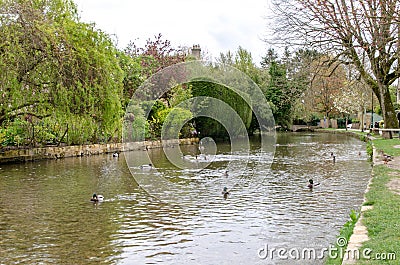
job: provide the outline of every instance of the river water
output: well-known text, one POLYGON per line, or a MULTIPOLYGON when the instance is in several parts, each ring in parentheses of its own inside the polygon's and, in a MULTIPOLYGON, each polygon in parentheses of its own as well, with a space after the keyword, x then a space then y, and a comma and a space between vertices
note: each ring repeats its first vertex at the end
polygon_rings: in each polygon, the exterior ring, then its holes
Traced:
MULTIPOLYGON (((228 144, 217 144, 217 155, 202 158, 198 156, 199 163, 207 163, 207 167, 202 170, 177 168, 170 164, 161 149, 133 152, 126 156, 145 157, 144 153, 148 153, 156 169, 147 170, 134 167, 129 168, 123 156, 116 158, 109 155, 75 158, 0 166, 0 264, 231 264, 320 264, 324 262, 317 257, 310 260, 293 260, 304 248, 315 249, 316 253, 334 243, 339 230, 348 219, 351 209, 359 209, 371 170, 363 142, 346 135, 289 133, 278 135, 276 148, 272 166, 267 162, 262 167, 262 157, 268 162, 268 154, 259 154, 257 140, 251 142, 251 152, 244 155, 249 159, 248 167, 234 167, 241 158, 241 153, 230 154, 228 144), (138 186, 135 179, 149 179, 149 184, 161 176, 179 190, 165 192, 171 195, 166 199, 138 186), (105 196, 104 203, 93 204, 89 200, 94 191, 105 196), (310 178, 321 184, 311 191, 306 187, 310 178), (224 185, 230 189, 230 193, 225 199, 221 192, 224 185), (277 253, 272 249, 285 249, 287 253, 277 253), (331 151, 336 155, 336 162, 332 162, 331 151), (258 167, 254 166, 253 157, 258 159, 258 167), (181 194, 178 187, 185 187, 181 194)), ((186 146, 181 149, 188 159, 194 159, 198 151, 197 146, 186 146)))

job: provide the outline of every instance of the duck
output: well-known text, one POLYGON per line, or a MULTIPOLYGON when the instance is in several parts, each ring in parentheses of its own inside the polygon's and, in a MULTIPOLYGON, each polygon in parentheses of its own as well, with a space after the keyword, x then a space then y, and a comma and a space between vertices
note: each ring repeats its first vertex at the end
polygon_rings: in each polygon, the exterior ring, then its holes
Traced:
POLYGON ((224 187, 222 193, 224 196, 225 198, 228 194, 229 196, 229 192, 227 188, 227 187, 224 187))
POLYGON ((97 195, 95 192, 90 200, 93 202, 102 202, 104 200, 104 196, 102 195, 97 195))
MULTIPOLYGON (((193 158, 189 155, 182 155, 182 159, 185 160, 189 161, 193 158)), ((197 157, 196 158, 197 160, 197 157)))
POLYGON ((307 186, 310 190, 314 189, 312 188, 319 185, 321 184, 319 183, 314 184, 313 179, 309 179, 309 184, 307 186))
POLYGON ((150 170, 154 168, 152 164, 143 164, 145 165, 141 165, 139 168, 143 170, 150 170))
POLYGON ((390 155, 385 154, 383 150, 380 151, 382 158, 382 159, 385 165, 386 164, 393 159, 392 158, 390 155))
POLYGON ((392 158, 391 156, 386 154, 382 154, 382 159, 384 162, 384 164, 386 164, 393 159, 392 158))

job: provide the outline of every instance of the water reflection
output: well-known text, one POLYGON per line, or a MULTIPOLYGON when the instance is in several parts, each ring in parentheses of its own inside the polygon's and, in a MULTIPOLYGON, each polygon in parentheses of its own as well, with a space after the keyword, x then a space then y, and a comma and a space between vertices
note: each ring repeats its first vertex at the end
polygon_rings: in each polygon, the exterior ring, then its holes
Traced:
MULTIPOLYGON (((258 166, 264 162, 260 158, 256 142, 251 142, 252 150, 246 173, 232 162, 226 177, 227 164, 240 158, 240 153, 230 154, 228 144, 220 144, 211 164, 206 169, 179 169, 169 164, 161 149, 153 149, 150 154, 158 171, 136 173, 145 175, 158 174, 175 185, 184 186, 193 193, 189 194, 175 190, 170 195, 171 201, 162 200, 138 187, 122 157, 115 158, 111 155, 2 166, 0 177, 0 264, 26 263, 31 264, 208 264, 294 264, 293 260, 261 260, 256 252, 267 243, 271 247, 300 248, 304 247, 321 249, 333 242, 339 229, 348 218, 349 211, 360 206, 371 168, 366 157, 364 144, 355 139, 342 135, 320 134, 284 134, 279 135, 272 168, 258 166), (89 200, 94 191, 105 196, 105 202, 94 205, 89 200), (310 191, 307 187, 309 177, 322 184, 310 191), (231 190, 226 200, 221 193, 224 186, 231 190), (331 160, 331 151, 337 156, 336 163, 331 160)), ((196 146, 189 146, 182 149, 185 155, 194 155, 196 146)), ((321 261, 311 261, 311 265, 321 261)))

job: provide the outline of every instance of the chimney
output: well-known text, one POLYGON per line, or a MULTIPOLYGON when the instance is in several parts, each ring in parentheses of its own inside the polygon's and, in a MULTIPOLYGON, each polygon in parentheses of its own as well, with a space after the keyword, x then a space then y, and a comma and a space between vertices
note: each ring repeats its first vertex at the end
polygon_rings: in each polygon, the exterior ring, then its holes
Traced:
POLYGON ((194 57, 198 60, 200 60, 201 54, 201 50, 200 45, 196 44, 198 45, 193 45, 192 49, 191 50, 192 56, 194 57))

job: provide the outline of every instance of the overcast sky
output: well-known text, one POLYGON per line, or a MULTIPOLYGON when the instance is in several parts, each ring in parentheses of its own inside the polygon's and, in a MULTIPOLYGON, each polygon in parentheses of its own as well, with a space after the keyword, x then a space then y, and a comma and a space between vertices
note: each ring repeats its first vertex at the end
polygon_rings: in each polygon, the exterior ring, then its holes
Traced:
POLYGON ((252 53, 254 62, 258 65, 268 46, 261 40, 267 32, 267 22, 264 18, 268 12, 269 6, 269 0, 165 0, 73 0, 77 5, 82 21, 87 22, 94 22, 98 28, 110 34, 115 35, 118 40, 118 48, 124 48, 132 39, 142 47, 145 40, 161 33, 164 39, 170 40, 173 46, 190 46, 198 44, 214 58, 218 56, 220 52, 235 51, 241 46, 252 53))

